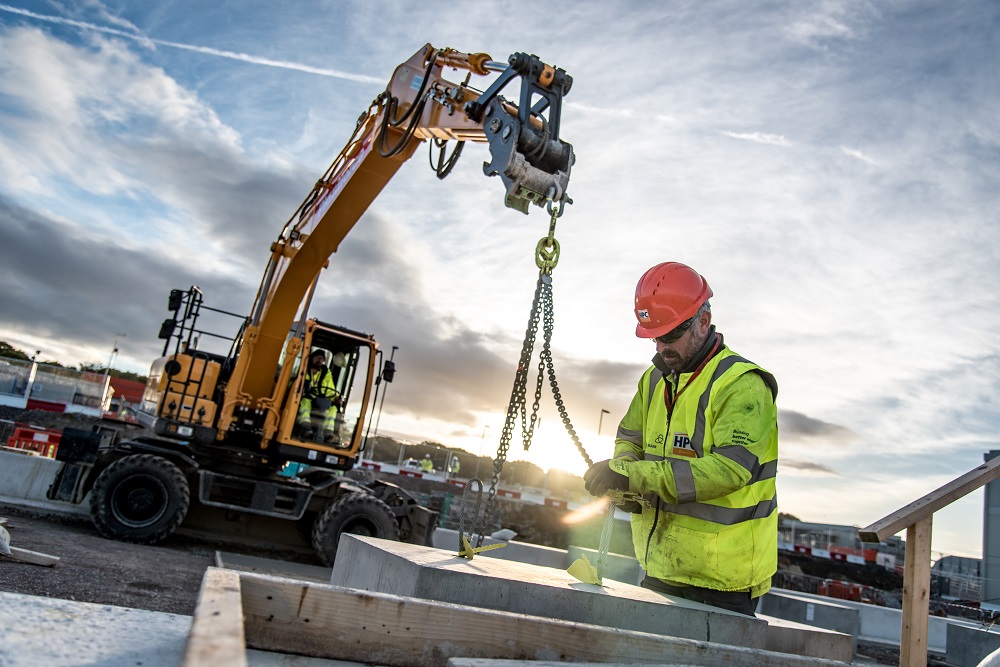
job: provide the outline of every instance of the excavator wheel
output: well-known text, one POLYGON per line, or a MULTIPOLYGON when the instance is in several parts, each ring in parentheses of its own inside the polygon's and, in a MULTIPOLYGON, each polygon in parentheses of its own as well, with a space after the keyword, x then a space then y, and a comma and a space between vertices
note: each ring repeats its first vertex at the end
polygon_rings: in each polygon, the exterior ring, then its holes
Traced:
POLYGON ((183 521, 189 506, 189 486, 186 478, 178 467, 162 457, 146 454, 134 454, 114 461, 98 477, 91 492, 91 516, 95 526, 102 536, 121 541, 142 544, 156 544, 167 538, 183 521))
POLYGON ((333 565, 341 535, 346 533, 392 540, 399 540, 399 528, 396 518, 388 505, 374 496, 361 493, 351 493, 329 504, 318 517, 314 525, 312 535, 312 543, 315 550, 323 564, 329 566, 333 565))

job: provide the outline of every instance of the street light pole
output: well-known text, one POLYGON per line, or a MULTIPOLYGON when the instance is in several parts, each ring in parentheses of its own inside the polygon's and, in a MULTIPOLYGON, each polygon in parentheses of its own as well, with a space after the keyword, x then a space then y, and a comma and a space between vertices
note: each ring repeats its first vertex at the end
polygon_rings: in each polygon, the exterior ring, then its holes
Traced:
POLYGON ((598 436, 600 436, 602 423, 604 414, 610 414, 609 410, 603 409, 602 409, 600 413, 598 432, 597 431, 598 436))
POLYGON ((109 393, 109 380, 110 370, 114 359, 119 351, 118 344, 119 338, 123 338, 127 336, 122 333, 116 334, 112 351, 107 365, 104 374, 102 383, 103 391, 100 407, 101 411, 105 412, 105 405, 110 399, 108 395, 109 393))
POLYGON ((31 398, 32 393, 34 389, 34 384, 36 377, 38 366, 37 358, 40 354, 41 350, 36 350, 30 359, 31 365, 24 395, 26 401, 25 406, 27 409, 27 403, 31 398))

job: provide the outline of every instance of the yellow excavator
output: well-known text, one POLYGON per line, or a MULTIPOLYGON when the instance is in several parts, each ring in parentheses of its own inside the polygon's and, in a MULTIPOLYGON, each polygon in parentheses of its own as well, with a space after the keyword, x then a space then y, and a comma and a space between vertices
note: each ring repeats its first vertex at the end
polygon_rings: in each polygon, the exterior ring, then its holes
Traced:
POLYGON ((164 354, 153 363, 138 418, 148 435, 133 438, 113 429, 65 430, 59 452, 63 465, 49 493, 49 498, 81 503, 89 494, 91 517, 102 536, 151 545, 167 538, 195 508, 217 508, 231 519, 252 516, 289 520, 310 542, 322 562, 332 565, 341 533, 347 532, 429 545, 438 516, 395 485, 351 474, 359 458, 374 385, 391 381, 395 365, 382 357, 373 336, 309 317, 310 305, 322 270, 366 209, 421 143, 430 141, 431 163, 441 179, 452 170, 466 142, 488 143, 491 158, 483 164, 484 174, 502 179, 506 206, 527 214, 532 205, 546 208, 553 217, 568 203, 567 188, 574 155, 572 146, 560 139, 561 102, 572 86, 571 76, 527 53, 515 53, 503 64, 482 53, 465 53, 426 45, 396 69, 386 88, 360 117, 349 141, 285 225, 275 241, 252 308, 247 316, 207 307, 199 288, 171 290, 167 305, 172 315, 161 326, 164 354), (212 334, 199 323, 206 314, 240 318, 226 355, 201 350, 200 340, 212 334), (516 98, 506 99, 501 93, 514 80, 520 83, 516 98), (481 91, 470 85, 473 77, 494 77, 481 91), (446 69, 465 73, 459 84, 444 79, 446 69), (281 473, 294 464, 304 467, 294 476, 281 473))

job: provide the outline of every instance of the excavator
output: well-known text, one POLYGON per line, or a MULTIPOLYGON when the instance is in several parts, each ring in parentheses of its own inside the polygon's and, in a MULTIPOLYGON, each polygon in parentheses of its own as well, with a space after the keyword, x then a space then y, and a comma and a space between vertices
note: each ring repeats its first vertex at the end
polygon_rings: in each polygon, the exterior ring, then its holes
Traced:
POLYGON ((257 516, 292 521, 323 563, 332 566, 340 536, 346 532, 429 545, 438 516, 392 483, 352 475, 362 452, 365 418, 380 381, 391 382, 395 367, 384 358, 373 336, 309 316, 319 276, 360 217, 421 143, 429 142, 432 166, 442 180, 453 169, 466 142, 487 143, 491 158, 483 163, 484 174, 502 180, 505 205, 527 215, 532 206, 545 208, 555 218, 570 201, 566 191, 575 152, 560 136, 561 102, 573 84, 570 75, 528 53, 514 53, 504 64, 483 53, 465 53, 428 44, 396 68, 386 87, 359 118, 352 136, 270 245, 270 256, 248 316, 207 307, 199 287, 171 290, 167 303, 171 316, 161 326, 164 354, 152 364, 139 414, 145 435, 131 437, 116 428, 66 429, 59 451, 63 464, 47 496, 80 504, 89 494, 91 519, 102 536, 134 543, 157 544, 172 534, 194 507, 216 508, 231 517, 257 516), (203 329, 199 319, 209 314, 240 319, 227 354, 201 350, 204 337, 226 338, 203 329), (472 86, 472 77, 493 77, 482 91, 472 86), (521 85, 511 100, 500 94, 515 80, 521 85), (458 84, 445 79, 446 70, 463 76, 458 84), (290 465, 300 468, 295 476, 285 474, 290 465))

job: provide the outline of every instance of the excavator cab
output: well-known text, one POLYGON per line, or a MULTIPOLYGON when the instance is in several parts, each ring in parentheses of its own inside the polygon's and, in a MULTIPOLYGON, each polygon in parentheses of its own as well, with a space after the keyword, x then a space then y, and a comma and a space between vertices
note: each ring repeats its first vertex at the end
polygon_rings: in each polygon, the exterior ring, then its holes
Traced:
POLYGON ((307 320, 302 341, 292 333, 287 341, 278 372, 278 381, 287 374, 289 390, 282 406, 276 440, 279 445, 279 457, 283 460, 325 467, 346 468, 352 464, 361 447, 364 421, 375 373, 376 343, 370 335, 314 320, 307 320))

